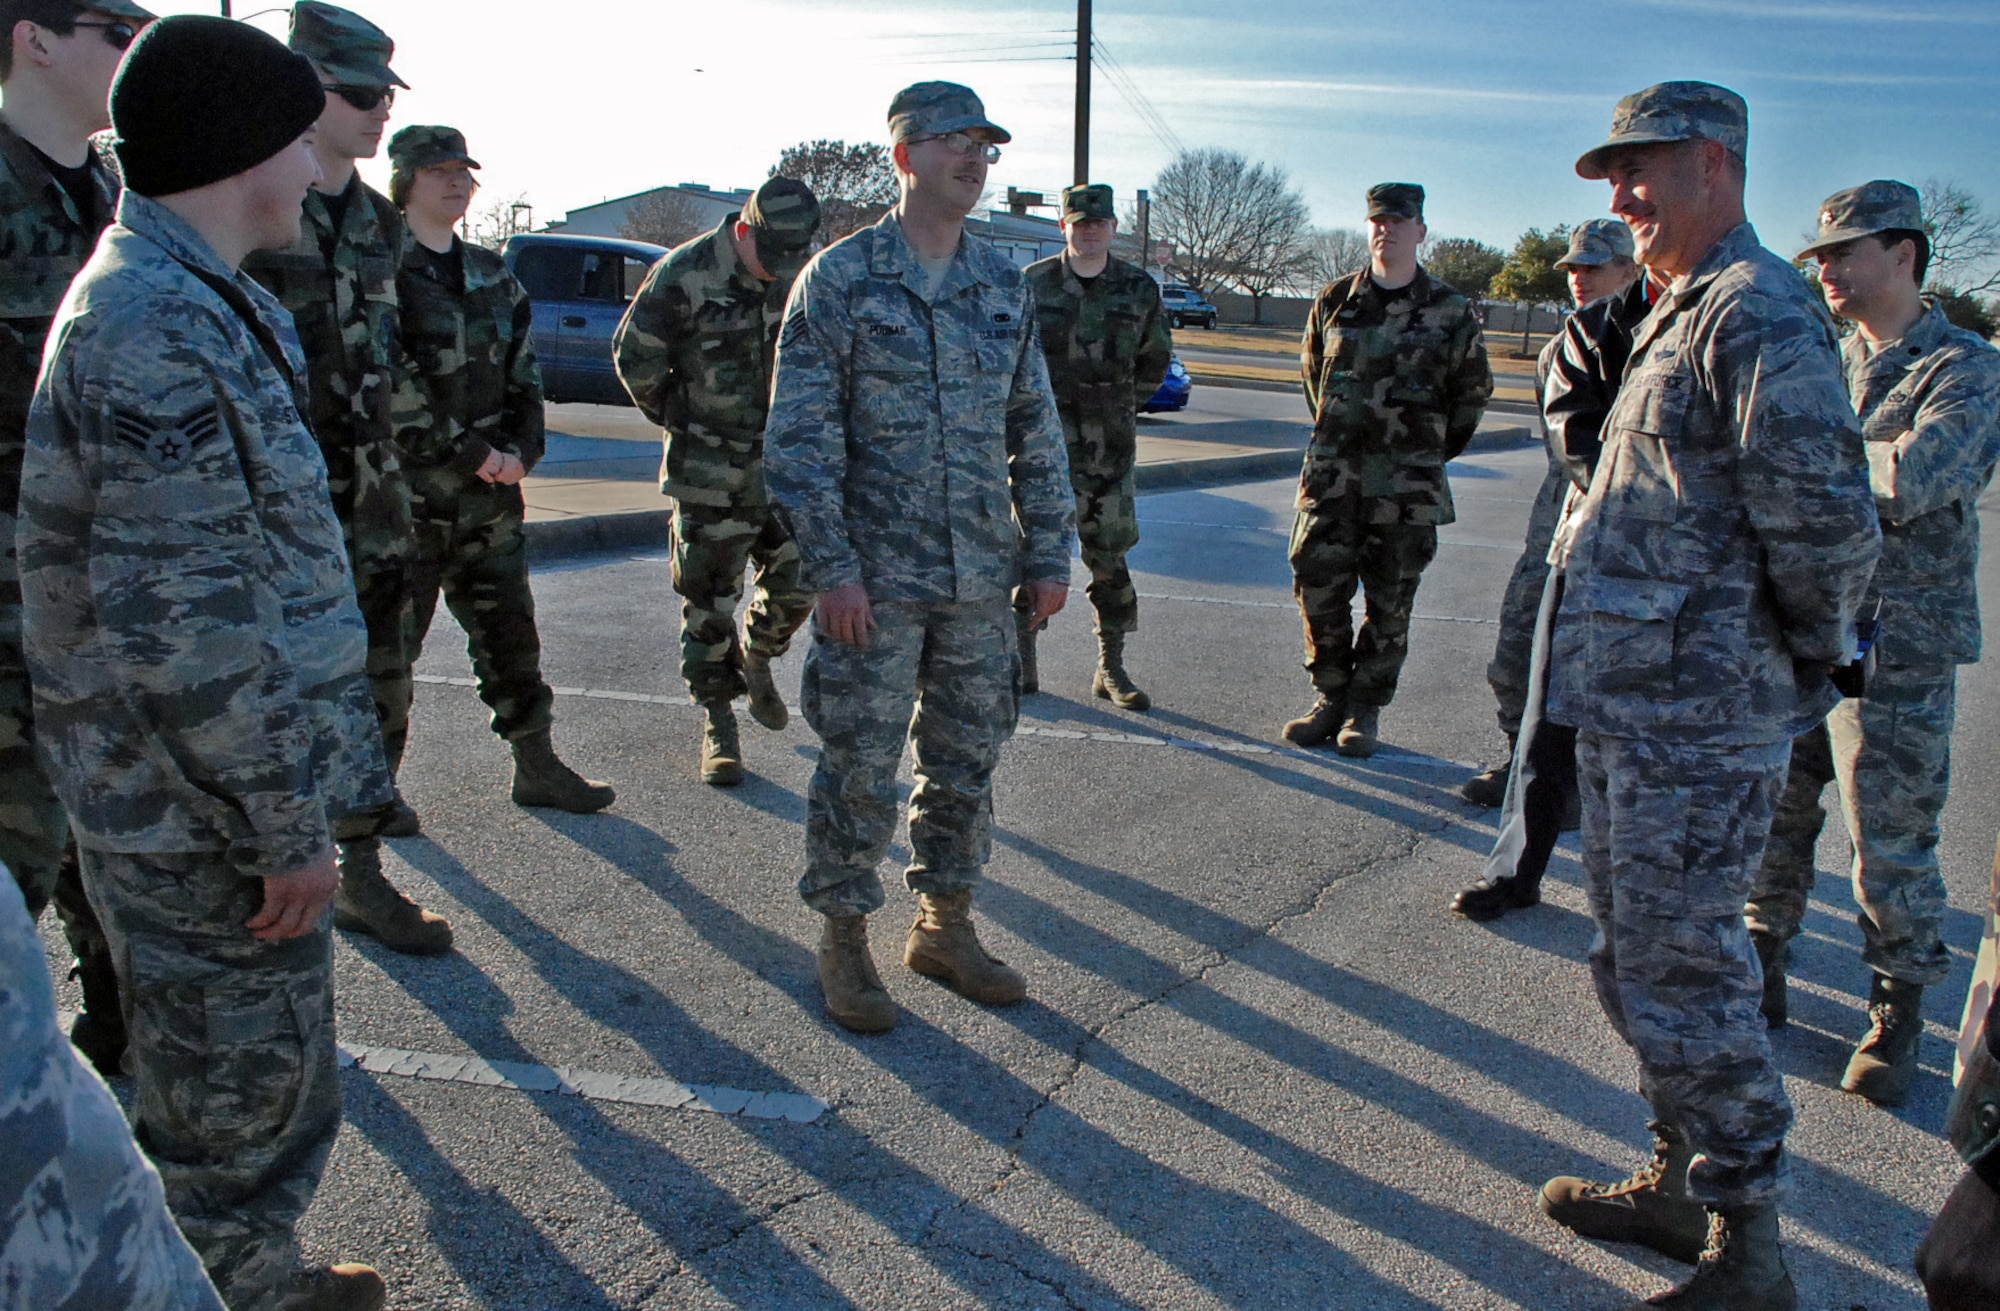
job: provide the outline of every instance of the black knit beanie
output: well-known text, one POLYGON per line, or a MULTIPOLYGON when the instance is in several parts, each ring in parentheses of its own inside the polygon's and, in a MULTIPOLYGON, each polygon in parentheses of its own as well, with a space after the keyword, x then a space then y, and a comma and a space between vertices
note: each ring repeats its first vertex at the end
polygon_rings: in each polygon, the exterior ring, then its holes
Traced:
POLYGON ((110 104, 115 150, 127 189, 150 198, 190 190, 239 174, 271 158, 319 119, 326 96, 313 65, 274 37, 244 23, 209 16, 185 15, 160 19, 146 27, 123 58, 111 89, 110 104))

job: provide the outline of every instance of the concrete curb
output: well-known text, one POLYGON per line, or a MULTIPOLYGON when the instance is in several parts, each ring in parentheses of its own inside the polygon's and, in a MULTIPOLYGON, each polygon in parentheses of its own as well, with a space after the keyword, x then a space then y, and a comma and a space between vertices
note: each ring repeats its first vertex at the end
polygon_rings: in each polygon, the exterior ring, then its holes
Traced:
POLYGON ((532 563, 543 563, 575 556, 637 548, 665 548, 670 542, 671 509, 662 509, 576 516, 557 520, 530 521, 524 526, 527 555, 532 563))

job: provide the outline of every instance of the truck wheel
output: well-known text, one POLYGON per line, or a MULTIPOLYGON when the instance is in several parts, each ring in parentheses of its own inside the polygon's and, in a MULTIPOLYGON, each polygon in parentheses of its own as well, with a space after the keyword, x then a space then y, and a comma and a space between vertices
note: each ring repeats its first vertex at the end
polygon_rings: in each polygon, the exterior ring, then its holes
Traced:
POLYGON ((1175 313, 1170 316, 1170 327, 1177 330, 1184 327, 1184 323, 1182 315, 1175 313))
POLYGON ((1214 330, 1217 325, 1217 316, 1211 313, 1207 318, 1205 326, 1210 330, 1214 330))

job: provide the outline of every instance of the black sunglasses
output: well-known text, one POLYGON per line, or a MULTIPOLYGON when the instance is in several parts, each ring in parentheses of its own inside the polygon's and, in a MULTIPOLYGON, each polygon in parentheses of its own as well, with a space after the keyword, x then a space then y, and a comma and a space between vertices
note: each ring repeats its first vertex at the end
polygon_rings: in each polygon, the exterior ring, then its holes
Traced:
POLYGON ((385 103, 393 105, 395 97, 395 88, 388 86, 365 86, 338 84, 323 84, 323 90, 336 95, 356 109, 364 112, 371 111, 385 103))
POLYGON ((129 47, 138 34, 139 28, 132 23, 125 21, 97 22, 84 21, 77 21, 70 24, 74 28, 92 28, 101 30, 105 41, 115 49, 122 51, 129 47))

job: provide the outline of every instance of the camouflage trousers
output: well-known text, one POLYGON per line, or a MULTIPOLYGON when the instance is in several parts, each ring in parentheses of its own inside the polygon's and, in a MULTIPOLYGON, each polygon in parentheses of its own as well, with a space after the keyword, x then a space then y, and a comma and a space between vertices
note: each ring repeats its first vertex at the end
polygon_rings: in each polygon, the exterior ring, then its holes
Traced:
POLYGON ((897 770, 907 741, 912 753, 915 784, 907 807, 912 857, 905 884, 919 894, 947 892, 975 886, 991 852, 991 777, 1018 717, 1019 670, 1015 624, 1009 601, 1003 595, 988 601, 949 603, 874 603, 875 629, 865 649, 836 643, 815 626, 802 677, 801 710, 823 745, 808 793, 806 870, 798 887, 809 907, 828 915, 870 914, 885 902, 878 870, 894 835, 898 799, 897 770))
POLYGON ((31 918, 36 919, 53 902, 72 951, 84 965, 109 959, 104 934, 85 895, 64 809, 43 772, 33 744, 33 717, 29 682, 18 649, 0 653, 6 672, 0 675, 0 858, 13 873, 31 918))
POLYGON ((1553 467, 1545 478, 1531 510, 1525 542, 1504 593, 1499 614, 1499 633, 1486 676, 1496 699, 1500 730, 1510 736, 1519 733, 1531 686, 1530 666, 1537 617, 1549 571, 1548 554, 1570 481, 1564 472, 1553 467))
POLYGON ((1317 690, 1327 699, 1380 708, 1392 702, 1407 651, 1411 614, 1421 575, 1436 554, 1438 535, 1435 525, 1370 524, 1367 503, 1358 499, 1299 509, 1290 541, 1289 557, 1294 576, 1294 591, 1304 622, 1307 669, 1317 690), (1351 604, 1358 585, 1365 595, 1365 618, 1357 635, 1353 627, 1351 604))
POLYGON ((1743 917, 1743 904, 1761 858, 1788 753, 1788 744, 1723 749, 1675 745, 1582 732, 1577 740, 1586 893, 1598 931, 1589 952, 1593 981, 1611 1026, 1638 1055, 1642 1091, 1657 1118, 1680 1129, 1698 1154, 1687 1176, 1690 1195, 1710 1206, 1740 1206, 1778 1200, 1783 1188, 1783 1139, 1793 1116, 1759 1011, 1762 977, 1743 917))
POLYGON ((84 881, 105 925, 118 969, 136 1085, 131 1113, 134 1135, 162 1175, 168 1204, 231 1311, 274 1309, 299 1262, 294 1229, 317 1187, 342 1116, 336 1066, 330 932, 325 922, 306 937, 261 943, 242 926, 262 905, 262 884, 214 853, 123 854, 84 850, 84 881))
POLYGON ((1874 671, 1864 699, 1841 701, 1825 722, 1794 741, 1787 782, 1773 822, 1771 841, 1747 910, 1751 927, 1785 940, 1798 933, 1815 880, 1815 852, 1825 817, 1820 798, 1827 783, 1837 781, 1841 807, 1853 845, 1851 873, 1866 966, 1878 974, 1925 986, 1942 982, 1950 972, 1950 957, 1940 935, 1948 897, 1937 858, 1941 813, 1948 795, 1951 739, 1955 718, 1955 666, 1883 666, 1874 671))
POLYGON ((445 499, 426 491, 417 532, 418 556, 410 571, 414 656, 420 653, 440 597, 466 634, 478 694, 491 711, 491 730, 508 741, 547 730, 552 722, 553 693, 541 674, 539 641, 525 548, 523 499, 519 487, 472 481, 445 499))
POLYGON ((418 646, 407 566, 396 566, 355 573, 356 600, 367 631, 366 671, 383 737, 384 753, 392 774, 399 770, 407 741, 413 692, 412 668, 418 646))
POLYGON ((1099 633, 1128 633, 1138 629, 1138 598, 1126 562, 1127 553, 1139 542, 1133 472, 1128 468, 1120 479, 1071 478, 1076 499, 1078 540, 1081 557, 1092 578, 1085 590, 1096 617, 1096 628, 1099 633))
POLYGON ((735 613, 743 593, 746 566, 755 565, 754 592, 743 622, 748 649, 775 660, 787 652, 793 637, 811 616, 816 597, 800 589, 798 550, 768 506, 724 507, 698 505, 676 500, 673 516, 672 585, 682 600, 681 673, 695 702, 738 699, 746 691, 735 613))

